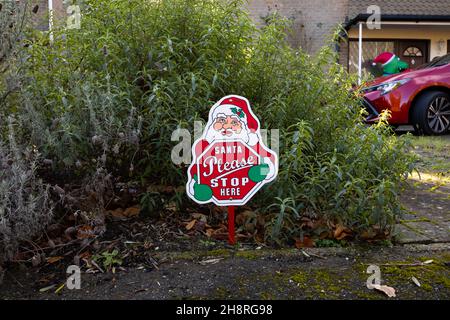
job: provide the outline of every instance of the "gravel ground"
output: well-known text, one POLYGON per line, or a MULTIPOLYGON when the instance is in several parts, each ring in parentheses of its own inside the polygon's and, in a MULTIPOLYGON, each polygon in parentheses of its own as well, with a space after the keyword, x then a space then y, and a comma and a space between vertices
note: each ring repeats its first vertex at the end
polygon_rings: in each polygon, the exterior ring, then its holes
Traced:
MULTIPOLYGON (((184 252, 180 253, 168 252, 159 254, 157 268, 133 269, 111 273, 81 274, 81 290, 70 290, 65 287, 55 294, 58 284, 50 290, 41 293, 41 279, 50 276, 43 271, 23 273, 18 270, 7 273, 4 284, 0 289, 0 298, 5 299, 450 299, 450 244, 434 244, 432 245, 409 245, 392 247, 322 248, 299 250, 249 250, 243 251, 235 250, 211 251, 189 256, 184 252), (384 293, 366 288, 366 282, 369 275, 366 271, 369 265, 379 265, 381 272, 381 284, 390 286, 396 289, 396 298, 388 298, 384 293), (418 280, 420 287, 412 281, 412 276, 418 280)), ((60 274, 53 282, 57 284, 65 282, 65 274, 60 274)))

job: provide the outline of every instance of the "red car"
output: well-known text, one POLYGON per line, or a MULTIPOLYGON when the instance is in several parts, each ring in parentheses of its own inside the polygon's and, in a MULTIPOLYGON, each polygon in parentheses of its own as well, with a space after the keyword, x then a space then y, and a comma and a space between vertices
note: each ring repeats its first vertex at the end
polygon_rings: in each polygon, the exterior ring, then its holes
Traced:
POLYGON ((444 134, 449 130, 450 124, 450 54, 438 58, 413 70, 406 71, 399 74, 378 78, 368 84, 362 89, 363 97, 362 101, 364 106, 370 113, 365 122, 372 123, 377 121, 380 112, 386 109, 390 110, 391 116, 389 123, 394 126, 409 124, 413 126, 416 132, 421 134, 436 135, 444 134))

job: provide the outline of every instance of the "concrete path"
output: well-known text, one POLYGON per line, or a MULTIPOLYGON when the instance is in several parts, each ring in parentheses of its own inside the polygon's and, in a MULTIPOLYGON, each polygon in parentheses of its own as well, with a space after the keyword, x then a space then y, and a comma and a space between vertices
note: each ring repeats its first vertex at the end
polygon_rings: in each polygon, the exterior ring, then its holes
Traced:
POLYGON ((410 186, 402 195, 402 202, 409 211, 396 227, 396 242, 401 244, 410 243, 429 243, 450 242, 450 184, 438 186, 431 182, 419 182, 415 185, 410 186))
POLYGON ((450 242, 450 135, 446 135, 441 137, 413 137, 414 151, 418 158, 419 173, 414 173, 408 182, 408 185, 402 193, 401 200, 408 212, 396 226, 396 241, 401 244, 410 243, 429 243, 450 242))

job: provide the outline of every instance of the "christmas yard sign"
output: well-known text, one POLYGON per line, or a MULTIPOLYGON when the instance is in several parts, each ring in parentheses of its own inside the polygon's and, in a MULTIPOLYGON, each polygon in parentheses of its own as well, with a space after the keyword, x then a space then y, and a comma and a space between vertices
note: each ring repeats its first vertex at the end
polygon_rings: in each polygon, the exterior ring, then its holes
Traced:
POLYGON ((192 149, 193 159, 188 171, 187 194, 196 202, 202 204, 212 202, 219 206, 232 206, 243 205, 248 202, 263 185, 274 180, 277 174, 278 164, 277 155, 265 146, 261 138, 259 121, 252 111, 248 100, 243 97, 232 95, 223 98, 212 107, 209 113, 209 118, 201 138, 195 142, 192 149))
MULTIPOLYGON (((256 193, 262 187, 276 178, 278 167, 277 154, 265 146, 260 133, 260 124, 258 119, 252 111, 249 102, 246 98, 235 95, 231 95, 223 98, 210 109, 208 121, 201 138, 196 141, 192 148, 193 160, 188 170, 187 195, 198 204, 213 203, 219 206, 228 206, 229 222, 233 223, 234 207, 246 204, 256 193)), ((229 241, 234 243, 233 235, 229 241)), ((234 231, 234 225, 231 226, 234 231)))

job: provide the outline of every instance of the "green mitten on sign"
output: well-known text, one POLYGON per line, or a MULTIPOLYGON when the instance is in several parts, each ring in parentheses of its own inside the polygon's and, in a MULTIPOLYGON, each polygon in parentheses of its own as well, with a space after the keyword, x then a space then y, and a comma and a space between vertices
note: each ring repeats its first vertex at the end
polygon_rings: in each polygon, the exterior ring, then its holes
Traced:
POLYGON ((262 165, 255 166, 250 169, 248 173, 249 179, 254 182, 260 182, 264 180, 268 174, 269 172, 269 165, 267 164, 260 164, 262 165))
POLYGON ((196 174, 193 179, 197 182, 194 185, 194 196, 196 200, 201 201, 207 201, 211 199, 213 194, 213 192, 209 185, 201 184, 197 184, 198 178, 196 174))

